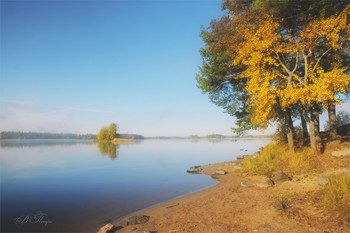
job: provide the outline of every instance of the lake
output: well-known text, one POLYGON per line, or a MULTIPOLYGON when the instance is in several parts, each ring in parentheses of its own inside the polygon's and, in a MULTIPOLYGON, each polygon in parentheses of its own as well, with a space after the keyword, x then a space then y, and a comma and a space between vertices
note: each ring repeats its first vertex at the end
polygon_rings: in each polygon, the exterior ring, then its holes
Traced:
POLYGON ((215 185, 217 181, 206 175, 187 174, 185 170, 194 165, 202 165, 235 160, 237 156, 245 154, 252 154, 270 142, 270 139, 240 139, 236 141, 228 140, 179 140, 147 140, 137 141, 132 144, 124 144, 117 146, 110 144, 96 144, 89 141, 69 140, 0 140, 1 208, 1 232, 48 232, 52 231, 67 232, 89 231, 94 233, 103 225, 109 222, 118 220, 137 211, 172 199, 193 192, 215 185))

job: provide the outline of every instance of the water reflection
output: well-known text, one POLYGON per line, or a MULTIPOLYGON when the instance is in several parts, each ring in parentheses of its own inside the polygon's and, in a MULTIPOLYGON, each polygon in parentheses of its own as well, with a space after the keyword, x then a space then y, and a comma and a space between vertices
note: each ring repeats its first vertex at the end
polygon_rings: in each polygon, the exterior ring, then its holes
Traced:
POLYGON ((227 142, 230 139, 222 138, 203 138, 201 139, 189 139, 190 142, 195 143, 199 143, 200 141, 204 141, 209 142, 214 144, 217 143, 227 142))
MULTIPOLYGON (((0 166, 1 212, 0 216, 1 232, 97 232, 106 218, 114 221, 129 215, 139 210, 212 185, 216 184, 215 180, 203 175, 194 176, 185 172, 190 166, 235 160, 238 155, 253 153, 260 147, 266 145, 270 140, 239 139, 235 144, 229 140, 214 143, 204 140, 199 140, 195 144, 188 140, 150 140, 136 141, 131 144, 114 145, 110 143, 98 144, 78 144, 74 146, 59 145, 53 146, 26 146, 22 148, 23 143, 13 141, 12 145, 20 145, 20 147, 0 147, 0 166), (31 214, 38 211, 47 214, 47 220, 54 221, 46 226, 27 223, 20 227, 15 224, 14 219, 31 214), (119 155, 118 162, 111 162, 110 159, 116 159, 119 155), (240 151, 241 147, 249 151, 240 151)), ((42 144, 35 141, 34 145, 42 144)))
POLYGON ((109 158, 112 160, 113 160, 117 158, 117 150, 119 147, 119 145, 117 144, 109 143, 111 142, 106 143, 102 142, 98 142, 97 145, 98 148, 101 154, 101 155, 106 156, 108 153, 109 158))
POLYGON ((90 144, 93 142, 90 140, 70 139, 25 139, 21 140, 11 139, 3 139, 5 140, 0 140, 0 147, 3 148, 15 148, 32 147, 53 146, 75 146, 78 144, 90 144))
POLYGON ((209 138, 211 139, 206 139, 206 141, 207 141, 214 144, 215 143, 219 143, 226 142, 226 139, 214 138, 209 138))

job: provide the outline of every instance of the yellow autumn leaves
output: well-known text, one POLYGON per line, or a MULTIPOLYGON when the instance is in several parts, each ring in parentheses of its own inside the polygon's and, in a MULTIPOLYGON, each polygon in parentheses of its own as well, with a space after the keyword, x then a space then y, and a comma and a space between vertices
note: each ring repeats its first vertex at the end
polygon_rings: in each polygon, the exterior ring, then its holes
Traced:
MULTIPOLYGON (((350 78, 346 71, 349 67, 344 67, 341 55, 344 44, 349 43, 350 26, 347 20, 350 9, 350 5, 340 13, 327 18, 323 16, 308 23, 299 32, 292 35, 286 30, 281 29, 279 23, 274 21, 268 14, 259 16, 260 21, 254 25, 249 22, 238 24, 237 28, 243 28, 243 40, 234 39, 236 52, 232 56, 233 60, 231 66, 242 64, 246 67, 237 77, 247 79, 245 89, 250 95, 248 106, 252 113, 252 122, 264 127, 268 126, 269 122, 277 118, 274 106, 277 100, 282 108, 289 108, 294 104, 311 105, 315 103, 322 103, 326 108, 329 103, 338 104, 337 93, 344 93, 349 91, 350 78), (327 58, 327 66, 320 65, 327 58)), ((237 20, 236 16, 231 20, 237 20)))

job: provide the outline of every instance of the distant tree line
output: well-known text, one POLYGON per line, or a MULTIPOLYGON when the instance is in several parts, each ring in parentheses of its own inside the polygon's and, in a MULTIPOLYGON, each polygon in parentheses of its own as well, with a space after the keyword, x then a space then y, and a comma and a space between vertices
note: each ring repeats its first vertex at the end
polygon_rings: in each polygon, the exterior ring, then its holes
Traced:
POLYGON ((204 136, 192 135, 187 138, 191 140, 206 139, 227 139, 244 138, 272 138, 272 135, 255 135, 237 136, 228 136, 217 134, 210 134, 212 135, 204 136))
POLYGON ((197 140, 201 138, 197 135, 192 135, 188 137, 190 138, 189 139, 193 140, 197 140))
POLYGON ((224 135, 216 134, 211 134, 213 135, 209 135, 204 138, 211 139, 225 139, 225 136, 224 135))
POLYGON ((125 139, 129 138, 140 139, 144 139, 144 136, 136 134, 117 134, 117 137, 120 138, 127 138, 125 139))
POLYGON ((226 136, 218 134, 212 134, 207 136, 201 137, 197 135, 192 135, 188 138, 194 140, 195 140, 203 138, 204 139, 223 139, 228 138, 230 137, 226 136))
POLYGON ((9 131, 5 131, 0 133, 0 139, 76 139, 91 140, 96 138, 96 134, 70 134, 72 133, 67 134, 49 133, 29 132, 19 132, 9 131))

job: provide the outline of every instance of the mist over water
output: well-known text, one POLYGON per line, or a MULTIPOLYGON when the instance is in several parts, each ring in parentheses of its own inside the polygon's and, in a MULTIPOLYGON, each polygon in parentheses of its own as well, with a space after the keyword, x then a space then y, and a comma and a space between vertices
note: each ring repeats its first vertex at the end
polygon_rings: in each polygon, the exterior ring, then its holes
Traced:
POLYGON ((59 231, 63 232, 82 231, 96 231, 103 225, 110 221, 115 221, 138 210, 175 198, 179 196, 215 185, 217 182, 210 177, 205 175, 188 174, 185 170, 194 165, 203 165, 234 160, 240 155, 253 153, 268 143, 270 139, 241 139, 237 141, 225 140, 197 140, 150 140, 138 141, 133 144, 124 144, 116 146, 112 144, 95 144, 88 141, 54 140, 2 140, 0 144, 1 200, 1 232, 42 232, 59 231))

